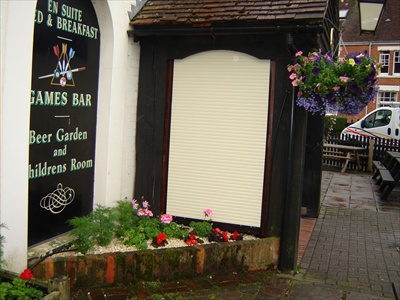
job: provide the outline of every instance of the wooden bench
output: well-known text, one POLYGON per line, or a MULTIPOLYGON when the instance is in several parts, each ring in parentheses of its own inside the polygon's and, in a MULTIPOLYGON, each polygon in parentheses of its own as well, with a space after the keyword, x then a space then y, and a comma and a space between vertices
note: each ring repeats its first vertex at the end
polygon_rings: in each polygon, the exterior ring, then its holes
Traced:
POLYGON ((382 199, 385 200, 396 186, 400 186, 400 160, 396 156, 389 152, 384 159, 383 162, 377 161, 373 161, 373 165, 374 173, 372 178, 377 180, 375 184, 380 185, 379 191, 383 192, 382 199))
POLYGON ((374 174, 373 173, 372 179, 377 179, 377 178, 379 175, 379 170, 381 170, 381 169, 385 170, 386 168, 381 161, 374 161, 372 162, 373 166, 374 174))
POLYGON ((365 148, 352 146, 333 144, 325 143, 323 146, 323 159, 329 159, 345 161, 341 171, 343 174, 346 170, 349 162, 354 160, 357 164, 358 170, 360 167, 360 163, 359 158, 360 160, 359 152, 365 150, 365 148))

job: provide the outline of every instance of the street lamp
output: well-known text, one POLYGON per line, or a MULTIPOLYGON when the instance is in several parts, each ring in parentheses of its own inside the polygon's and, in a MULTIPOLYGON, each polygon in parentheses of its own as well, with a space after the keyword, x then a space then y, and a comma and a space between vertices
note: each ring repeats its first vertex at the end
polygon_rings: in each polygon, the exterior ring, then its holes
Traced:
POLYGON ((358 0, 360 17, 361 32, 375 32, 383 11, 383 9, 386 3, 386 0, 358 0))

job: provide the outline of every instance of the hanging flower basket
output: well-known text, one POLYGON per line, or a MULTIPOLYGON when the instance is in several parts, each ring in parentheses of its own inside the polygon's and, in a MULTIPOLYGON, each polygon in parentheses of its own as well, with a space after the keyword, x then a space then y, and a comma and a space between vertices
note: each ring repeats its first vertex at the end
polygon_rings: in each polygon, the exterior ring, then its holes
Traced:
POLYGON ((319 114, 323 115, 327 110, 332 111, 336 111, 341 114, 350 115, 356 115, 361 112, 364 107, 374 100, 378 90, 376 86, 377 81, 378 67, 376 62, 370 57, 364 54, 358 52, 348 54, 344 57, 334 58, 331 53, 311 52, 307 56, 303 56, 301 51, 296 53, 297 63, 288 66, 288 71, 291 73, 289 77, 292 81, 292 85, 298 88, 296 104, 304 108, 313 114, 319 114))

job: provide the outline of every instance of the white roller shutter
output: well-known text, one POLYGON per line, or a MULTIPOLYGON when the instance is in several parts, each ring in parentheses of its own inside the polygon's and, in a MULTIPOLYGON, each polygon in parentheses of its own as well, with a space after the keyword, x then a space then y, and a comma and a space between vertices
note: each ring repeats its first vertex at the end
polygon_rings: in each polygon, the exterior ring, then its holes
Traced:
POLYGON ((268 104, 270 61, 258 59, 245 54, 231 51, 211 51, 197 54, 181 60, 175 60, 174 67, 169 161, 167 195, 167 212, 176 216, 203 219, 203 209, 209 208, 213 210, 212 220, 221 222, 260 227, 265 158, 268 104))

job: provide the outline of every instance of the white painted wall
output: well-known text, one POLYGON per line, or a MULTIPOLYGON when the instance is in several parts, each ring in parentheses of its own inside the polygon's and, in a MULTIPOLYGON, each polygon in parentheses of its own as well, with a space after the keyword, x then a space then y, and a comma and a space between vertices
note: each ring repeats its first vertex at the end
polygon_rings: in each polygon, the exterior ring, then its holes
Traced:
MULTIPOLYGON (((4 246, 4 258, 8 264, 3 268, 20 273, 27 265, 27 237, 28 197, 29 117, 30 109, 29 102, 31 83, 31 71, 33 36, 36 0, 0 0, 1 7, 1 30, 0 109, 0 223, 6 224, 9 229, 1 229, 0 233, 6 238, 4 246)), ((92 0, 98 19, 101 33, 100 46, 100 61, 96 150, 94 204, 112 205, 119 199, 132 197, 135 172, 135 143, 139 48, 127 34, 129 27, 128 12, 136 1, 92 0)))
POLYGON ((27 224, 28 202, 28 179, 27 175, 29 143, 28 139, 30 106, 29 102, 31 83, 31 73, 33 36, 34 14, 36 1, 2 1, 1 6, 1 59, 1 66, 0 131, 0 223, 7 225, 8 229, 1 229, 1 235, 5 236, 4 257, 8 265, 4 268, 20 272, 25 268, 27 253, 27 224))
POLYGON ((93 3, 98 16, 101 35, 100 70, 96 150, 95 189, 95 203, 109 206, 126 197, 131 198, 133 194, 134 170, 134 148, 136 124, 137 91, 138 77, 139 45, 133 43, 132 38, 128 38, 127 31, 130 30, 128 12, 131 8, 131 1, 113 1, 95 0, 93 3), (110 14, 105 14, 108 9, 110 14))

